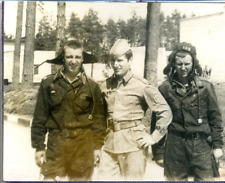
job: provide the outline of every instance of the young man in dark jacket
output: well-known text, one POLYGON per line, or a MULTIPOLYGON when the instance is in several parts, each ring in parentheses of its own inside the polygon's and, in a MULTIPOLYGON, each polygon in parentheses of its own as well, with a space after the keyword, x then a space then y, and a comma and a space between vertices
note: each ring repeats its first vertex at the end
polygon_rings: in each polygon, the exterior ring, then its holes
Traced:
POLYGON ((61 60, 63 67, 57 71, 57 73, 46 77, 42 80, 38 94, 31 130, 32 147, 36 149, 35 158, 37 165, 41 167, 41 173, 44 177, 44 180, 73 180, 90 180, 93 172, 94 163, 99 158, 101 146, 103 145, 104 136, 106 128, 104 107, 99 86, 92 80, 86 76, 82 67, 83 57, 84 53, 82 45, 76 41, 69 41, 64 46, 61 60), (47 132, 47 149, 45 144, 45 140, 47 132))
POLYGON ((194 177, 194 181, 209 180, 213 180, 212 155, 213 154, 217 160, 223 155, 222 146, 223 145, 222 138, 222 119, 213 85, 209 81, 200 79, 197 75, 201 70, 196 55, 196 51, 195 47, 188 43, 185 42, 179 43, 169 57, 169 62, 163 71, 169 78, 158 88, 168 103, 173 113, 173 118, 172 122, 169 126, 165 149, 165 158, 164 162, 165 170, 165 175, 168 180, 177 181, 175 180, 186 181, 190 172, 194 177))

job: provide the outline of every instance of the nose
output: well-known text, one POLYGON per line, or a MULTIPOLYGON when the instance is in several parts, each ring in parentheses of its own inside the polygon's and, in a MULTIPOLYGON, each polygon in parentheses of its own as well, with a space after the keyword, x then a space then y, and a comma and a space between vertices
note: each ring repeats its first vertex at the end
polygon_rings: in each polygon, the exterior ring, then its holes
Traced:
POLYGON ((185 65, 183 64, 182 63, 181 69, 184 70, 186 69, 185 65))
POLYGON ((72 59, 71 57, 71 61, 74 65, 74 63, 78 62, 76 58, 74 56, 72 59))
POLYGON ((119 65, 118 61, 116 60, 114 63, 114 67, 118 67, 119 65))

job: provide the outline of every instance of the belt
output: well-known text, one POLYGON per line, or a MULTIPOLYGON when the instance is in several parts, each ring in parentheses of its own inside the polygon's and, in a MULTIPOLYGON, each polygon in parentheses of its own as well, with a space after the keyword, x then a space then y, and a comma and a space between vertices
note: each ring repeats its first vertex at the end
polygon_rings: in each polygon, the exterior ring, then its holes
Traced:
POLYGON ((113 130, 114 132, 119 131, 121 130, 130 128, 138 126, 143 123, 142 122, 141 120, 134 120, 118 121, 108 120, 109 124, 109 128, 113 130))
POLYGON ((88 128, 79 128, 77 129, 59 129, 61 130, 57 129, 52 129, 48 131, 51 132, 52 132, 60 136, 67 137, 75 137, 82 133, 86 130, 88 130, 88 128))
POLYGON ((170 130, 169 133, 170 133, 177 136, 181 137, 181 138, 186 140, 201 139, 205 139, 209 136, 205 134, 206 133, 198 132, 188 133, 184 132, 180 132, 172 130, 170 130))

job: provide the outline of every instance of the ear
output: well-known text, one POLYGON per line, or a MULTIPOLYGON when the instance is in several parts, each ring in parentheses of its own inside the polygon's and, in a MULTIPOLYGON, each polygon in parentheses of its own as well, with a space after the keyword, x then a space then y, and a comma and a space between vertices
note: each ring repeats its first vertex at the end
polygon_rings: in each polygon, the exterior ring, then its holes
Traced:
POLYGON ((133 60, 133 56, 127 61, 131 63, 133 60))

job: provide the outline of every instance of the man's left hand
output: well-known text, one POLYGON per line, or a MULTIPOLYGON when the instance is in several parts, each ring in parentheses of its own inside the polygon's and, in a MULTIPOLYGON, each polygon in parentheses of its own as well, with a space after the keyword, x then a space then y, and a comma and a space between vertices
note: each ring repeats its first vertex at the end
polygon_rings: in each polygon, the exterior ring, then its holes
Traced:
POLYGON ((101 150, 94 150, 94 165, 97 166, 98 166, 99 162, 100 162, 101 150))
POLYGON ((138 146, 141 148, 146 149, 147 147, 152 145, 156 143, 155 142, 151 135, 150 135, 146 133, 144 136, 142 136, 138 137, 137 142, 138 140, 138 146))

